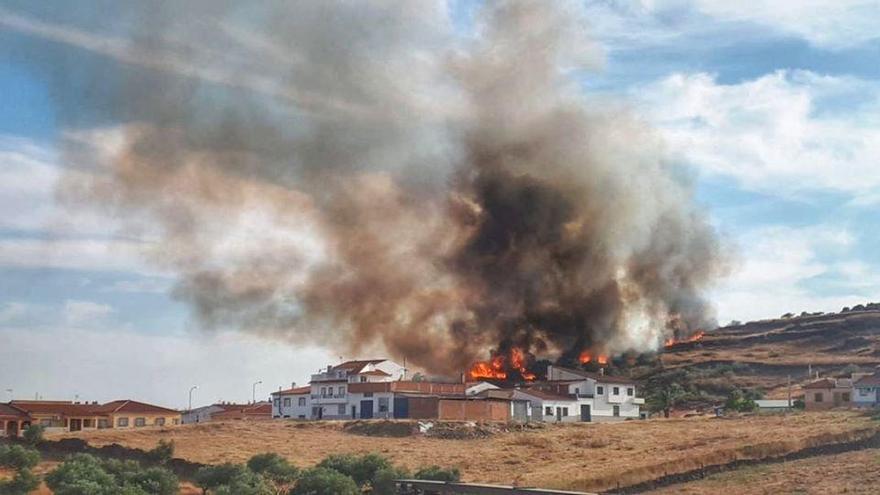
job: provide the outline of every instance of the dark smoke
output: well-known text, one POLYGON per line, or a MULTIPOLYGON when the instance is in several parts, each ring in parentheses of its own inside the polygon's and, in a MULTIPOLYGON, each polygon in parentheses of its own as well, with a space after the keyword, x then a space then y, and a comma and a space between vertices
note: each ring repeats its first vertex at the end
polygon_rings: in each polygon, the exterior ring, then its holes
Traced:
POLYGON ((297 342, 347 346, 352 356, 384 351, 434 372, 457 372, 488 352, 519 347, 537 356, 575 355, 586 348, 611 353, 654 348, 673 332, 682 335, 713 324, 711 311, 701 294, 719 274, 721 257, 714 232, 694 206, 688 184, 665 162, 658 139, 619 104, 585 98, 576 80, 602 63, 601 51, 586 36, 577 3, 493 2, 482 12, 474 38, 456 33, 444 3, 319 1, 246 3, 214 1, 100 3, 99 14, 72 25, 55 21, 48 12, 22 15, 15 8, 5 12, 1 27, 16 34, 15 54, 53 83, 59 118, 67 131, 66 158, 80 172, 65 179, 58 194, 72 205, 101 208, 131 231, 154 240, 150 258, 179 277, 174 296, 189 303, 205 329, 233 328, 297 342))

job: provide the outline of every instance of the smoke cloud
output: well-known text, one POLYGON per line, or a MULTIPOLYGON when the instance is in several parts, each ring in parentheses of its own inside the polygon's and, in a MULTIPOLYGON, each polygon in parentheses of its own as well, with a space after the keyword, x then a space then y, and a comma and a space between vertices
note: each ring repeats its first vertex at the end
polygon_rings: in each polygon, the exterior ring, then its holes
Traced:
POLYGON ((702 295, 723 269, 723 256, 713 230, 696 206, 685 176, 665 161, 661 142, 620 103, 585 97, 579 82, 602 63, 602 50, 589 39, 578 3, 528 1, 491 3, 478 14, 475 34, 462 34, 444 2, 368 1, 235 2, 198 0, 186 2, 115 2, 96 6, 96 15, 70 23, 12 9, 3 12, 2 29, 16 34, 15 57, 41 71, 53 86, 68 164, 79 171, 63 181, 58 195, 72 207, 100 208, 130 231, 155 240, 150 259, 179 278, 173 296, 188 303, 204 329, 237 329, 297 343, 319 343, 357 357, 384 351, 434 373, 456 373, 488 354, 519 347, 533 357, 575 356, 587 348, 609 353, 654 349, 666 338, 713 326, 712 310, 702 295))

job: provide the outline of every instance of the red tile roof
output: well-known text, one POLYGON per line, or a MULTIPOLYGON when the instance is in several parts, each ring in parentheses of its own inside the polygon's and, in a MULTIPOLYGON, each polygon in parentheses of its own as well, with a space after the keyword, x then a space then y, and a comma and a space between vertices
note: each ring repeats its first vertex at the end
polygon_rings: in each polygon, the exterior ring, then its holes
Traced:
POLYGON ((46 414, 72 416, 91 415, 96 416, 103 415, 102 406, 95 404, 74 403, 70 401, 11 401, 11 405, 30 414, 46 414))
POLYGON ((99 411, 107 413, 132 413, 155 414, 179 414, 179 411, 132 400, 118 400, 101 405, 99 411))
POLYGON ((301 395, 310 393, 310 389, 311 390, 309 386, 303 386, 305 387, 300 387, 283 390, 277 391, 270 394, 271 395, 301 395))
POLYGON ((387 359, 371 359, 369 360, 357 360, 347 361, 332 368, 334 370, 348 370, 350 374, 355 374, 360 372, 363 368, 371 364, 376 364, 381 363, 387 361, 387 359))
POLYGON ((30 416, 24 411, 16 407, 6 404, 0 403, 0 417, 7 418, 26 419, 30 416))
POLYGON ((880 386, 880 372, 877 372, 872 375, 865 376, 861 378, 855 382, 855 386, 880 386))

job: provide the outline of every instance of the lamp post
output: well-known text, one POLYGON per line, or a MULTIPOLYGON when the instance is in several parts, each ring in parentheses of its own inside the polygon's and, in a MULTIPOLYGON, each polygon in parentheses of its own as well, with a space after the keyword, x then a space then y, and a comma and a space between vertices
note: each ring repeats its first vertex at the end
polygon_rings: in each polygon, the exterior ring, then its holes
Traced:
POLYGON ((189 406, 188 411, 192 411, 192 392, 200 387, 197 385, 194 386, 192 386, 189 391, 189 406))
POLYGON ((262 382, 261 380, 256 382, 252 385, 252 403, 255 403, 255 393, 256 387, 258 384, 262 384, 262 382))

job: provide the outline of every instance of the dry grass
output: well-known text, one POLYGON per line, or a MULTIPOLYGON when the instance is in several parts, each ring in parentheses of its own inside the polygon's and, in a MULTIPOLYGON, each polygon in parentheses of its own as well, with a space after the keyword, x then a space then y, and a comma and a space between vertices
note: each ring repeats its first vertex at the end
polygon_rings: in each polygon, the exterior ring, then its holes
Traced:
POLYGON ((880 485, 880 450, 873 449, 828 456, 819 457, 778 464, 757 466, 711 476, 703 480, 681 485, 676 485, 651 492, 655 495, 667 495, 676 494, 693 495, 729 493, 732 487, 736 487, 736 493, 746 495, 793 494, 848 494, 865 495, 878 493, 880 485))
POLYGON ((110 430, 72 434, 97 445, 114 443, 146 449, 154 447, 159 439, 175 440, 177 456, 204 463, 243 462, 255 453, 270 451, 283 455, 299 466, 313 465, 328 454, 346 452, 357 453, 376 452, 387 456, 397 463, 412 468, 433 464, 460 467, 466 480, 564 489, 599 490, 646 480, 668 473, 687 471, 706 464, 722 463, 738 458, 751 458, 782 454, 814 445, 858 438, 875 432, 877 423, 862 415, 842 411, 837 412, 745 417, 736 419, 711 419, 707 418, 637 421, 609 424, 581 424, 558 425, 539 430, 500 434, 482 440, 445 440, 425 437, 387 438, 357 436, 343 432, 339 422, 302 423, 290 421, 215 423, 158 429, 110 430))

